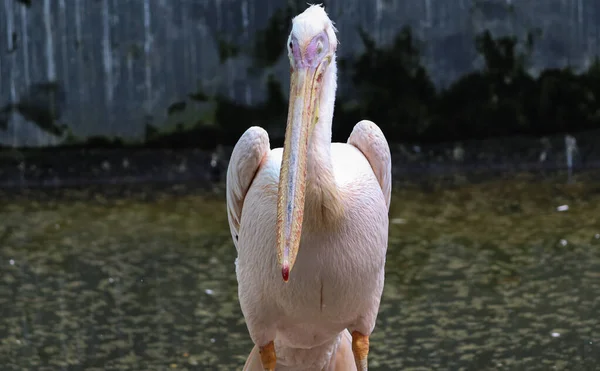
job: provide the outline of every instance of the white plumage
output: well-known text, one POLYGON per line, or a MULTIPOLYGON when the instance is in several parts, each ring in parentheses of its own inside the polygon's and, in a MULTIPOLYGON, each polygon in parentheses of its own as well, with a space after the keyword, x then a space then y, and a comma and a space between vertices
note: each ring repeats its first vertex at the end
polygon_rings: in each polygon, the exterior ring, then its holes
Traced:
POLYGON ((271 149, 266 131, 259 127, 251 127, 240 138, 233 151, 227 173, 227 210, 231 232, 238 254, 236 269, 240 304, 252 339, 256 345, 247 362, 245 370, 275 369, 280 370, 367 370, 368 337, 374 328, 384 283, 384 270, 388 236, 388 214, 391 192, 391 161, 389 147, 382 132, 374 123, 364 120, 356 125, 347 143, 331 143, 331 127, 336 86, 335 50, 337 43, 333 26, 322 7, 312 6, 294 19, 288 46, 292 71, 289 117, 284 148, 271 149), (290 282, 285 282, 288 271, 290 282))

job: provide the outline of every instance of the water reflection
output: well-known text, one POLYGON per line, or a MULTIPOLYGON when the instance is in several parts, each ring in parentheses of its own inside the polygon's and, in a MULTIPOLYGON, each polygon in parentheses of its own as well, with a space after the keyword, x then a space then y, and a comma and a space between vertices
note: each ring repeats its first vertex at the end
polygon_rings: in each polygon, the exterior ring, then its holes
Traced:
MULTIPOLYGON (((234 266, 235 250, 230 238, 222 197, 200 196, 198 191, 176 196, 169 192, 136 193, 136 197, 107 197, 87 191, 69 191, 47 197, 40 193, 0 196, 0 362, 5 369, 118 370, 239 370, 252 346, 238 304, 234 266)), ((385 290, 376 332, 372 335, 371 370, 503 370, 594 369, 600 366, 600 196, 598 183, 560 185, 548 182, 500 181, 454 187, 398 188, 392 207, 392 218, 385 290)))

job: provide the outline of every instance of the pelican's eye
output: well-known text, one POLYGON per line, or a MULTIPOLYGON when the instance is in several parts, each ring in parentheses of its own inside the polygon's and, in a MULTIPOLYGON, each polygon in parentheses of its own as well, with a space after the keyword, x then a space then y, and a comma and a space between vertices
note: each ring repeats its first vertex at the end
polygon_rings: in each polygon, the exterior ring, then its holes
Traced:
POLYGON ((318 40, 316 50, 319 55, 323 50, 323 44, 322 40, 318 40))

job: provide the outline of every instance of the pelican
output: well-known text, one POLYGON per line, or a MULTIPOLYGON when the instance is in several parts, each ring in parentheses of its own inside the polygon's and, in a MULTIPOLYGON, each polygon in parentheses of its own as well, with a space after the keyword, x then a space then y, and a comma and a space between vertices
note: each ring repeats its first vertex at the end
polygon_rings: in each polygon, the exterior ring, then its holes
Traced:
POLYGON ((336 49, 338 45, 335 28, 322 6, 312 5, 292 20, 292 28, 287 44, 291 75, 289 107, 283 148, 270 149, 268 133, 260 127, 250 127, 240 138, 233 150, 227 170, 227 212, 232 237, 237 250, 236 271, 240 306, 254 346, 242 370, 358 370, 368 370, 369 338, 374 329, 384 285, 384 270, 388 238, 388 216, 391 194, 391 158, 388 144, 381 130, 373 122, 364 120, 355 125, 347 143, 331 143, 332 122, 337 84, 336 49))

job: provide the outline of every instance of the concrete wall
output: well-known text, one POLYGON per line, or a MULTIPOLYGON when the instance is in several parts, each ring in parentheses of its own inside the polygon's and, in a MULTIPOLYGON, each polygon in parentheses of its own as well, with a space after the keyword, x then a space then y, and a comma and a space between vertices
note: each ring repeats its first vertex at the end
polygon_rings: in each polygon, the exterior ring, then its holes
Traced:
MULTIPOLYGON (((142 138, 146 122, 161 127, 170 124, 166 115, 168 106, 201 87, 209 92, 221 91, 232 99, 253 104, 264 99, 266 74, 273 72, 287 90, 287 60, 283 57, 272 67, 253 73, 249 70, 256 31, 263 28, 276 10, 286 5, 286 0, 34 0, 29 7, 17 0, 0 0, 0 106, 18 101, 32 84, 47 81, 57 81, 65 88, 65 105, 59 122, 68 126, 75 136, 85 138, 93 135, 116 136, 133 140, 142 138), (219 59, 217 37, 238 45, 242 53, 222 63, 219 59)), ((403 25, 410 25, 415 35, 422 40, 423 60, 438 86, 445 86, 461 75, 481 65, 473 46, 473 36, 485 28, 491 29, 496 35, 510 33, 521 35, 537 27, 543 32, 534 57, 533 70, 570 64, 578 68, 585 67, 600 50, 600 2, 596 0, 479 0, 413 0, 397 1, 329 0, 326 6, 339 31, 341 56, 359 53, 363 50, 356 31, 362 25, 381 45, 389 42, 403 25)), ((19 146, 40 146, 60 143, 64 138, 44 132, 17 113, 9 117, 5 130, 0 127, 0 144, 19 146)), ((341 82, 341 93, 350 88, 341 82)))

